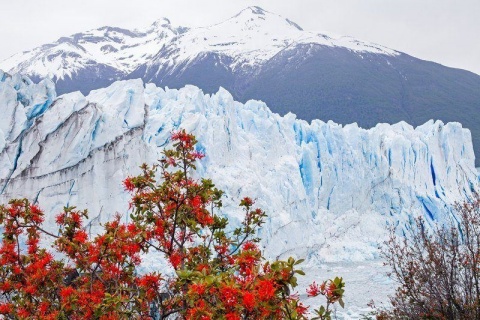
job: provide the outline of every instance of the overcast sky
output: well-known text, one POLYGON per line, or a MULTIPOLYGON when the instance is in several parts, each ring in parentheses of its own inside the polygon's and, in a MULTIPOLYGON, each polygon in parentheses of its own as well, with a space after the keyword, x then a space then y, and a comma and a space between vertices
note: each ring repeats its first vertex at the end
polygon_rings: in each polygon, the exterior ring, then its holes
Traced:
POLYGON ((360 39, 377 43, 412 55, 423 59, 435 61, 445 65, 470 70, 480 75, 480 0, 261 0, 255 1, 241 0, 79 0, 0 0, 0 61, 19 51, 27 50, 39 45, 54 41, 59 37, 107 25, 130 28, 143 27, 162 17, 168 17, 173 24, 185 26, 204 26, 223 21, 248 6, 256 5, 295 21, 305 30, 340 35, 349 35, 360 39))

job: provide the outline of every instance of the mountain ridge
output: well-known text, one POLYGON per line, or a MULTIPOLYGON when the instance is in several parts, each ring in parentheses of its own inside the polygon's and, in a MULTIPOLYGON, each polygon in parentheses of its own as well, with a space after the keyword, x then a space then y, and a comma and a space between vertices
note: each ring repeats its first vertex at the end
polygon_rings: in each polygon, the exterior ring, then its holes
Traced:
MULTIPOLYGON (((314 38, 319 34, 306 32, 296 23, 258 7, 248 7, 232 17, 219 23, 204 27, 190 28, 179 26, 172 26, 168 18, 161 18, 146 28, 130 30, 123 28, 106 26, 81 33, 77 33, 67 37, 62 37, 53 43, 41 46, 34 49, 17 54, 0 62, 0 67, 6 71, 12 73, 21 72, 32 76, 46 77, 50 75, 61 79, 64 75, 55 65, 47 66, 48 60, 42 57, 46 70, 32 68, 28 69, 24 61, 19 65, 23 55, 37 52, 41 53, 41 49, 49 49, 67 42, 77 45, 77 48, 71 48, 71 50, 81 47, 85 53, 90 53, 90 58, 96 59, 96 63, 103 63, 109 66, 117 68, 121 72, 128 73, 143 63, 133 59, 128 65, 115 63, 115 59, 126 60, 128 55, 120 56, 112 55, 111 61, 98 54, 98 49, 91 45, 101 40, 107 41, 111 40, 117 44, 121 41, 126 47, 115 47, 116 51, 129 49, 133 46, 143 45, 147 48, 149 42, 156 40, 154 34, 158 35, 160 39, 165 36, 170 39, 184 35, 189 32, 196 32, 188 40, 186 44, 190 50, 203 50, 202 45, 213 46, 227 45, 230 43, 202 43, 196 46, 191 44, 196 38, 201 39, 198 35, 206 32, 206 36, 213 38, 219 37, 214 29, 213 34, 208 34, 212 29, 221 28, 229 37, 235 32, 249 30, 259 30, 268 31, 274 37, 280 37, 293 31, 300 31, 297 33, 293 32, 294 36, 308 38, 296 40, 301 41, 305 40, 320 41, 314 38), (133 38, 146 37, 142 43, 136 43, 133 38)), ((338 40, 343 41, 343 45, 357 46, 364 43, 353 39, 354 44, 349 43, 346 36, 338 40)), ((369 46, 374 50, 381 51, 383 47, 365 42, 366 46, 358 49, 367 51, 369 46)), ((147 54, 151 57, 152 53, 145 49, 140 52, 132 52, 140 56, 147 54)), ((265 43, 257 43, 257 51, 265 45, 265 43)), ((59 47, 57 51, 68 51, 69 48, 59 47)), ((156 43, 158 52, 162 45, 161 41, 156 43)), ((326 39, 334 39, 325 35, 319 35, 326 39)), ((248 63, 254 63, 255 58, 251 58, 248 63)), ((271 52, 267 52, 268 57, 274 56, 271 52)), ((36 54, 35 59, 39 59, 41 55, 36 54)), ((182 61, 187 60, 186 56, 182 57, 182 61)), ((260 37, 262 41, 269 37, 260 37)), ((242 47, 233 50, 242 51, 242 47)), ((385 48, 385 52, 394 53, 385 48)), ((76 68, 67 64, 66 67, 76 68)), ((179 50, 186 50, 181 46, 179 50)), ((249 48, 243 50, 249 51, 249 48)))

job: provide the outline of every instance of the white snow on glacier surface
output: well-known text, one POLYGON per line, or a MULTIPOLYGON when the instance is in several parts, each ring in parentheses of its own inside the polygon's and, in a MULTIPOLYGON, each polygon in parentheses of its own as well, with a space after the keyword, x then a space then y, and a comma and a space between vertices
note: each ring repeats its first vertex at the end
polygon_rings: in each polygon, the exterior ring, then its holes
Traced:
MULTIPOLYGON (((197 175, 211 178, 225 193, 223 213, 234 223, 238 222, 242 214, 236 205, 243 196, 252 196, 268 214, 268 221, 261 229, 262 244, 269 258, 294 256, 307 258, 306 267, 310 275, 306 280, 330 274, 329 269, 344 275, 351 284, 350 300, 353 306, 343 316, 352 318, 370 299, 360 292, 373 282, 382 288, 368 287, 373 296, 392 289, 379 266, 378 246, 385 237, 388 225, 398 225, 401 229, 408 228, 415 216, 422 215, 431 223, 456 219, 451 208, 455 201, 462 201, 479 189, 470 132, 458 123, 429 122, 416 128, 403 122, 392 125, 380 124, 368 131, 353 124, 344 126, 315 120, 310 124, 290 114, 282 117, 272 112, 260 101, 236 102, 228 92, 222 89, 215 95, 207 95, 192 85, 179 90, 163 89, 139 80, 119 81, 107 88, 93 91, 86 97, 76 92, 56 97, 53 84, 48 80, 35 84, 25 77, 0 73, 0 200, 4 202, 11 197, 28 197, 40 203, 47 213, 48 228, 54 228, 54 217, 66 204, 89 209, 91 220, 90 227, 93 232, 116 212, 122 213, 127 221, 128 196, 120 183, 128 175, 137 174, 141 163, 154 163, 168 145, 171 132, 183 128, 199 137, 198 149, 206 153, 206 157, 199 162, 197 175)), ((147 258, 146 268, 156 265, 155 258, 147 258)))

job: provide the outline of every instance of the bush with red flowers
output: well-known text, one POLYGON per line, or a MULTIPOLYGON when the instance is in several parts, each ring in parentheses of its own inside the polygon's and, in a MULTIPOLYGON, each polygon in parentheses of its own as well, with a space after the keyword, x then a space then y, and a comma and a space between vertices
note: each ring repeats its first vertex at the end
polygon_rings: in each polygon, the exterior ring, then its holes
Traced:
POLYGON ((257 228, 262 225, 266 216, 265 212, 255 207, 253 199, 245 198, 239 202, 245 213, 244 219, 240 226, 230 231, 227 219, 220 214, 222 192, 208 179, 192 179, 196 161, 205 156, 195 150, 196 138, 192 135, 180 130, 172 135, 173 148, 164 151, 164 158, 154 166, 142 165, 142 174, 125 179, 124 186, 131 194, 131 223, 121 223, 119 215, 104 225, 101 233, 91 238, 85 231, 84 222, 88 217, 87 212, 69 208, 57 216, 58 234, 49 233, 42 226, 44 214, 37 206, 24 199, 10 201, 8 205, 0 207, 0 224, 3 228, 3 239, 0 249, 0 314, 6 319, 165 319, 169 318, 199 320, 212 319, 238 320, 243 319, 306 319, 309 314, 315 319, 331 319, 332 305, 338 302, 343 307, 344 282, 340 277, 318 285, 314 283, 306 291, 310 297, 325 296, 326 305, 310 312, 293 290, 297 285, 297 275, 305 274, 297 267, 303 260, 265 261, 258 245, 259 239, 255 237, 257 228), (151 251, 161 252, 175 271, 175 276, 166 276, 155 272, 143 274, 137 273, 142 254, 151 251), (42 234, 54 238, 53 246, 48 249, 39 246, 42 234))

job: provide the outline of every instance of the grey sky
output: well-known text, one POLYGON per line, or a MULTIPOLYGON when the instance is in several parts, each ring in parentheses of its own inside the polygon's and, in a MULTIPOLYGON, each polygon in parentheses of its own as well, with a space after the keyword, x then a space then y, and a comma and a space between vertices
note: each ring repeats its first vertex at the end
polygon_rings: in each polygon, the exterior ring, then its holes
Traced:
POLYGON ((223 21, 247 6, 257 5, 266 10, 279 14, 296 22, 306 30, 324 32, 339 35, 349 35, 360 39, 377 43, 412 55, 423 59, 435 61, 445 65, 470 70, 480 75, 480 0, 259 0, 255 1, 245 0, 81 0, 0 0, 0 61, 17 52, 30 49, 42 44, 54 41, 60 37, 106 25, 130 28, 146 26, 161 17, 168 17, 173 24, 187 26, 203 26, 223 21))

